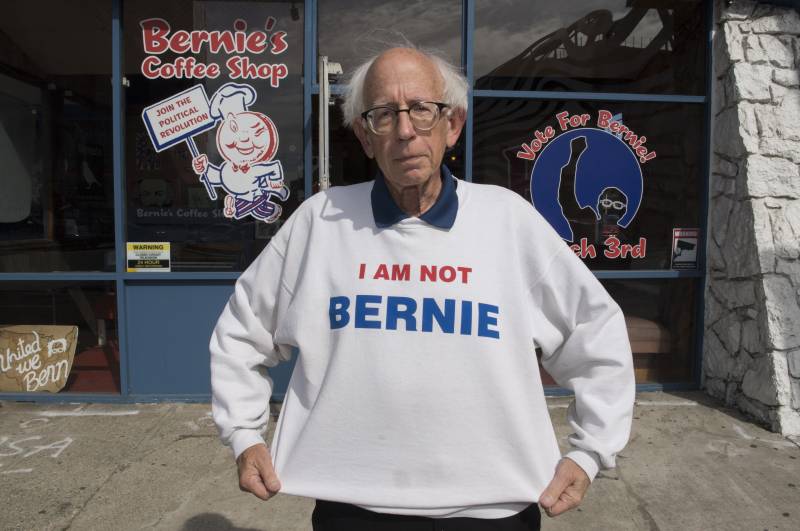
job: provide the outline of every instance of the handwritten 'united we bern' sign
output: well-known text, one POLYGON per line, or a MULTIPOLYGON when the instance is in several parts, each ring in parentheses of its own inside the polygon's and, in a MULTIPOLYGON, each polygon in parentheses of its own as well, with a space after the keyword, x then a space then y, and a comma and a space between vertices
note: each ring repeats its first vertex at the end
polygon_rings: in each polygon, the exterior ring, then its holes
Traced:
POLYGON ((77 342, 78 330, 77 326, 33 325, 17 325, 13 326, 0 326, 0 392, 58 392, 65 386, 73 363, 77 342))

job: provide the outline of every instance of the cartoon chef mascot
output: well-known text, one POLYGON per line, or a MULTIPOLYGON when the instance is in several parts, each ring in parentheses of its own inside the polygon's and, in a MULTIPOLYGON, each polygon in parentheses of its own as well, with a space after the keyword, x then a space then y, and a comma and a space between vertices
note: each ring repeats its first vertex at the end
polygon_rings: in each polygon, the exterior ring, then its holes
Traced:
POLYGON ((222 187, 228 194, 225 198, 224 216, 239 219, 249 215, 269 223, 278 219, 282 211, 281 206, 272 201, 273 197, 286 202, 290 190, 284 185, 281 161, 273 160, 278 148, 278 132, 272 120, 264 114, 247 110, 256 101, 256 92, 250 85, 227 83, 214 93, 210 102, 211 116, 220 121, 217 131, 216 142, 218 151, 224 160, 219 166, 209 163, 208 158, 204 153, 193 158, 193 169, 198 175, 202 175, 211 186, 222 187))

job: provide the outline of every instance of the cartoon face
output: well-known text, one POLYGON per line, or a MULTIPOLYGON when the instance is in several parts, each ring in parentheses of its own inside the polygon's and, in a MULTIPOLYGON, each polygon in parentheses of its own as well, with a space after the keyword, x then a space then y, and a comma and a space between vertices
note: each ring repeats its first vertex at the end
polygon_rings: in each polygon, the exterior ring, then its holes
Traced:
POLYGON ((622 217, 627 208, 627 199, 623 192, 614 187, 608 187, 603 190, 598 201, 597 210, 601 213, 601 218, 607 222, 615 223, 622 217))
POLYGON ((266 116, 260 113, 247 111, 236 114, 229 113, 226 118, 220 125, 217 132, 217 146, 220 153, 225 159, 237 165, 248 165, 271 160, 277 151, 278 137, 274 123, 266 116))

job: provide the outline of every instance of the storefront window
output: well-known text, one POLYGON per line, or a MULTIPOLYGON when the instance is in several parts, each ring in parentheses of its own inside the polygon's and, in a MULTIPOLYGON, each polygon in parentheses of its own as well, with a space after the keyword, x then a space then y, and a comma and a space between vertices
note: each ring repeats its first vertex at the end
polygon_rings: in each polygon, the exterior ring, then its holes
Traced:
MULTIPOLYGON (((665 280, 643 280, 625 279, 621 280, 603 280, 602 284, 623 311, 633 354, 635 376, 637 384, 652 383, 685 382, 692 379, 692 362, 695 358, 695 327, 697 281, 693 279, 665 280)), ((554 385, 555 381, 545 372, 543 378, 546 385, 554 385)))
POLYGON ((674 2, 635 2, 619 0, 605 0, 593 2, 557 2, 537 0, 499 2, 492 0, 476 0, 474 57, 476 88, 487 90, 530 90, 627 92, 638 93, 703 94, 706 82, 705 41, 706 31, 705 2, 698 0, 674 2))
POLYGON ((668 103, 570 102, 558 101, 475 98, 473 181, 500 185, 512 189, 532 203, 591 269, 697 269, 696 247, 691 250, 695 259, 691 261, 689 252, 676 259, 674 249, 678 238, 693 234, 697 245, 697 233, 676 233, 676 229, 697 231, 700 224, 700 204, 703 134, 702 105, 668 103))
MULTIPOLYGON (((342 98, 335 98, 335 105, 330 107, 329 121, 330 125, 329 173, 332 186, 348 185, 372 180, 375 176, 378 168, 374 160, 367 157, 353 131, 343 125, 343 115, 341 109, 342 98)), ((445 152, 443 162, 456 177, 464 179, 464 135, 462 134, 455 146, 445 152)), ((318 151, 318 128, 313 128, 314 176, 318 175, 317 155, 318 151)), ((313 117, 313 123, 317 123, 318 96, 313 96, 313 107, 315 111, 313 117)), ((316 193, 318 184, 315 177, 314 187, 316 193)))
POLYGON ((4 2, 0 27, 3 37, 0 51, 0 186, 0 272, 109 271, 114 269, 113 181, 111 136, 111 86, 109 82, 111 69, 111 4, 104 0, 89 0, 78 10, 66 4, 32 0, 4 2))
MULTIPOLYGON (((170 271, 235 271, 244 270, 303 199, 303 2, 185 1, 170 2, 147 1, 125 2, 125 68, 129 86, 126 90, 126 124, 127 242, 169 243, 170 271)), ((163 270, 164 261, 155 264, 163 270)))
POLYGON ((119 350, 114 282, 49 282, 38 283, 10 282, 0 283, 0 392, 91 392, 120 393, 119 350))
POLYGON ((318 4, 318 54, 328 56, 329 60, 342 65, 345 76, 351 73, 356 66, 390 46, 402 46, 410 43, 425 49, 436 51, 454 65, 461 65, 461 54, 462 0, 438 0, 434 2, 419 0, 320 0, 318 4))

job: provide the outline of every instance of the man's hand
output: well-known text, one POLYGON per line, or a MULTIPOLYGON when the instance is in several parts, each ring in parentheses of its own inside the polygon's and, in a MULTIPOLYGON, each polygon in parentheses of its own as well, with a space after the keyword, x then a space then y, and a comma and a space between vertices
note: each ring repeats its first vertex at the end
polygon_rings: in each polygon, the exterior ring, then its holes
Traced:
POLYGON ((539 502, 549 517, 554 517, 578 506, 582 500, 591 482, 582 468, 569 458, 562 458, 557 467, 555 475, 540 497, 539 502))
POLYGON ((275 472, 268 449, 265 444, 257 444, 248 448, 241 453, 237 460, 240 490, 251 493, 261 499, 266 500, 277 494, 281 487, 279 480, 275 472))

